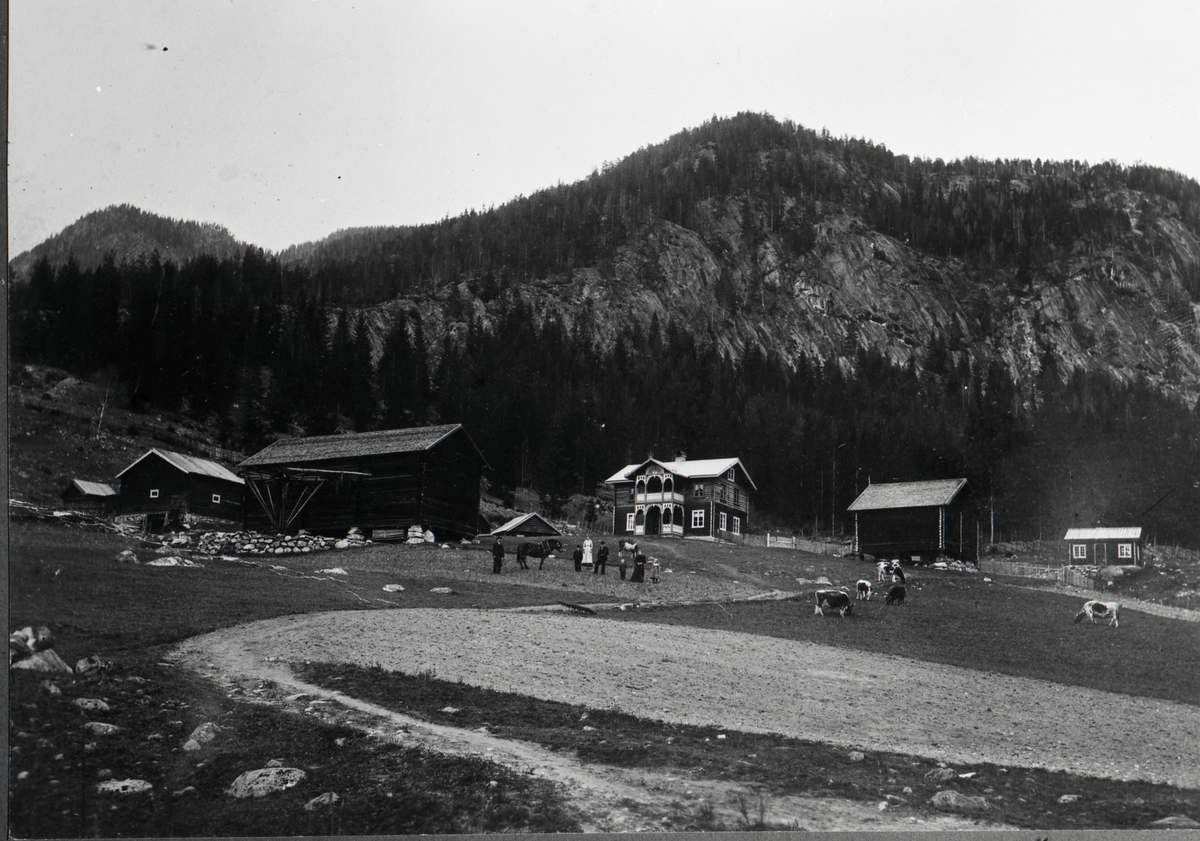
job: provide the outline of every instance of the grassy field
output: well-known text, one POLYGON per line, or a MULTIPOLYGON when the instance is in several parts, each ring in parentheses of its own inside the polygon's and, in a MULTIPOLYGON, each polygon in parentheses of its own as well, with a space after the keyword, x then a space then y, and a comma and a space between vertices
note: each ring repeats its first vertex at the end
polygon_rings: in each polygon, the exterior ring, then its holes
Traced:
MULTIPOLYGON (((667 569, 660 584, 639 586, 608 576, 576 575, 567 560, 493 577, 487 548, 373 545, 364 549, 260 560, 203 559, 204 568, 159 568, 116 561, 126 547, 148 561, 155 548, 134 539, 38 521, 13 520, 10 537, 10 624, 49 625, 67 662, 95 654, 116 662, 108 673, 55 680, 63 696, 46 695, 39 676, 13 671, 10 687, 10 830, 17 836, 333 834, 570 831, 576 828, 553 789, 482 760, 453 760, 408 750, 254 706, 197 677, 161 664, 164 646, 203 632, 261 618, 323 610, 524 606, 564 601, 641 603, 645 609, 608 612, 612 618, 724 629, 817 642, 1193 704, 1200 701, 1200 624, 1130 612, 1119 629, 1071 623, 1080 598, 985 583, 979 575, 911 570, 909 606, 885 610, 878 601, 858 606, 853 618, 814 621, 809 601, 735 602, 731 595, 770 588, 811 592, 819 578, 840 586, 873 575, 873 566, 849 559, 681 541, 645 542, 667 569), (222 793, 237 774, 279 757, 310 770, 308 781, 278 797, 237 803, 222 793), (80 729, 85 718, 66 702, 78 697, 106 697, 124 734, 98 741, 90 752, 80 729), (206 721, 219 721, 225 734, 216 755, 199 761, 179 748, 193 728, 206 721), (93 783, 111 776, 152 781, 155 793, 116 802, 98 800, 93 783), (303 811, 304 802, 330 789, 344 797, 338 809, 316 815, 303 811), (669 599, 692 602, 683 606, 652 606, 669 599), (401 584, 403 592, 385 593, 385 584, 401 584), (345 577, 319 570, 345 568, 345 577)), ((872 802, 907 787, 922 795, 931 762, 880 753, 852 767, 823 745, 739 734, 717 744, 704 729, 643 722, 608 711, 591 711, 599 736, 556 725, 588 711, 430 679, 312 663, 305 676, 436 722, 447 703, 465 710, 453 721, 575 752, 586 761, 619 765, 678 764, 717 779, 748 780, 768 791, 830 792, 872 802)), ((1035 827, 1142 827, 1165 815, 1200 809, 1200 792, 1031 771, 1002 776, 997 769, 980 768, 1008 805, 1000 821, 1035 827), (1089 791, 1086 808, 1057 804, 1058 795, 1089 791)))

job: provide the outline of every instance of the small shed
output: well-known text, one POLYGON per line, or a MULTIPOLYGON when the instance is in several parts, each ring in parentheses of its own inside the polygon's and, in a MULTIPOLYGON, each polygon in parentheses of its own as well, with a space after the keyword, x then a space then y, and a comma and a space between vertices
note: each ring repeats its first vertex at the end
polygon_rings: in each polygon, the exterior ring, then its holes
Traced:
POLYGON ((118 508, 121 514, 145 514, 152 528, 166 527, 168 523, 182 522, 184 513, 234 522, 241 520, 244 485, 243 480, 227 468, 213 461, 183 454, 152 448, 117 475, 121 482, 118 508))
POLYGON ((530 513, 521 515, 510 520, 492 531, 490 536, 523 536, 532 537, 561 536, 562 532, 551 523, 536 513, 530 513))
POLYGON ((100 517, 108 517, 115 513, 119 496, 117 490, 107 484, 77 479, 73 479, 60 496, 64 508, 94 515, 100 517))
POLYGON ((1095 566, 1114 565, 1142 565, 1142 529, 1138 527, 1069 528, 1064 536, 1067 546, 1067 556, 1070 564, 1095 566))
POLYGON ((965 514, 967 480, 962 478, 936 480, 870 484, 847 509, 854 517, 854 552, 859 555, 869 555, 879 558, 932 558, 941 553, 961 560, 974 555, 975 535, 966 533, 965 514))

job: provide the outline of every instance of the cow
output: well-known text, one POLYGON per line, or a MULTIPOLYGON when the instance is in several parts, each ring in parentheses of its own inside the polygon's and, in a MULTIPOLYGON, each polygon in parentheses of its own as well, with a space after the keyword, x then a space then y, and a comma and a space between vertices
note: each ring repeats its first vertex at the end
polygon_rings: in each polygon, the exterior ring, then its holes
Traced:
POLYGON ((877 579, 880 583, 886 580, 891 571, 891 561, 880 561, 876 564, 877 570, 877 579))
POLYGON ((889 590, 883 605, 903 605, 905 600, 906 592, 905 586, 897 584, 892 586, 889 590))
POLYGON ((870 600, 872 593, 872 585, 870 581, 865 579, 861 579, 856 583, 857 593, 857 600, 870 600))
POLYGON ((1096 600, 1090 600, 1084 603, 1082 610, 1075 616, 1073 621, 1078 624, 1085 616, 1094 624, 1097 617, 1108 617, 1110 627, 1119 627, 1119 602, 1104 602, 1096 600))
POLYGON ((520 543, 517 548, 516 559, 521 569, 529 569, 526 558, 531 557, 540 557, 539 569, 542 569, 545 559, 552 556, 554 552, 562 550, 562 543, 556 539, 549 539, 537 543, 527 542, 520 543))
POLYGON ((892 580, 893 584, 898 584, 903 585, 905 582, 905 577, 902 569, 899 563, 895 563, 892 568, 892 580))
POLYGON ((853 603, 847 593, 842 590, 818 590, 815 594, 815 615, 825 615, 826 610, 838 612, 843 618, 852 613, 853 603))

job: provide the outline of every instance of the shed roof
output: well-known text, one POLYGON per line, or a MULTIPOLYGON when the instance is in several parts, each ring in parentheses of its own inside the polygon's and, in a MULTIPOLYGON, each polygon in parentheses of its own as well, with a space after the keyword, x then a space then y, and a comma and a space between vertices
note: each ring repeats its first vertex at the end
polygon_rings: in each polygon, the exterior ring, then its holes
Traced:
POLYGON ((737 457, 726 458, 662 461, 652 458, 645 461, 628 465, 604 481, 607 485, 633 481, 633 475, 640 469, 651 464, 657 464, 668 472, 681 477, 690 479, 711 478, 720 476, 735 466, 739 468, 753 489, 757 490, 745 467, 737 457))
POLYGON ((549 534, 562 535, 561 531, 551 523, 536 513, 529 513, 515 517, 492 531, 491 535, 514 534, 540 535, 549 534))
MULTIPOLYGON (((239 468, 325 461, 345 458, 427 451, 458 431, 466 433, 460 423, 434 426, 376 431, 372 432, 279 439, 239 464, 239 468)), ((468 434, 467 439, 478 454, 478 449, 468 434)))
POLYGON ((120 477, 144 460, 152 456, 157 456, 182 472, 197 475, 204 475, 239 484, 245 484, 241 478, 225 467, 215 462, 200 458, 152 448, 119 473, 116 478, 120 477))
POLYGON ((939 506, 949 504, 967 484, 966 478, 893 483, 870 484, 849 507, 847 511, 858 511, 939 506))
POLYGON ((1142 535, 1142 527, 1118 527, 1114 528, 1100 527, 1093 528, 1074 528, 1068 529, 1063 540, 1096 540, 1117 539, 1140 540, 1142 535))
POLYGON ((71 484, 64 493, 72 489, 86 496, 99 496, 104 497, 117 495, 117 491, 107 484, 78 479, 73 479, 71 484))

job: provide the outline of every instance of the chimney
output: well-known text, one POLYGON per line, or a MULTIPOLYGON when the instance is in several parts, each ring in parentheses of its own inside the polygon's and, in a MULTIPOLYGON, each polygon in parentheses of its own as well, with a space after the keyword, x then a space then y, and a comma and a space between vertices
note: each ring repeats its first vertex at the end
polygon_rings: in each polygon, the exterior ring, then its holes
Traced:
POLYGON ((677 451, 675 458, 675 462, 677 463, 686 461, 686 453, 683 451, 677 451))

